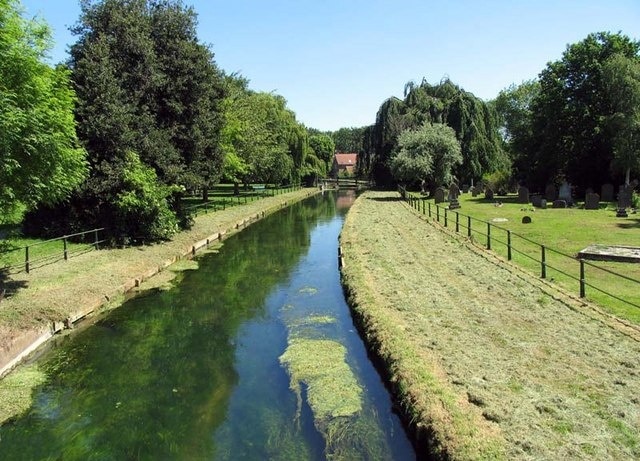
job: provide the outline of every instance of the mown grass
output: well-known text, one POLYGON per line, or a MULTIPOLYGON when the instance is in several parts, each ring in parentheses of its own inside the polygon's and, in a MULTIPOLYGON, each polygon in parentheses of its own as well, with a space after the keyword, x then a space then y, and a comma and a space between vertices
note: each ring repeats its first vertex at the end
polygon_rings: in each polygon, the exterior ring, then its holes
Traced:
POLYGON ((578 302, 550 286, 459 239, 447 234, 389 193, 367 192, 358 199, 347 215, 341 238, 344 259, 343 278, 355 316, 373 353, 381 359, 399 402, 417 434, 418 443, 425 436, 431 456, 442 459, 636 459, 640 456, 640 366, 636 360, 640 352, 640 330, 612 320, 588 304, 578 302))
MULTIPOLYGON (((508 258, 508 231, 511 232, 512 261, 538 276, 542 276, 542 252, 541 245, 545 245, 546 278, 559 284, 576 295, 580 294, 580 263, 574 259, 581 250, 592 244, 618 245, 640 247, 640 214, 631 214, 626 218, 617 218, 615 204, 604 204, 597 210, 584 210, 579 202, 576 207, 564 209, 537 209, 530 205, 517 203, 517 197, 512 195, 496 197, 492 200, 486 200, 480 196, 474 198, 469 194, 461 194, 460 199, 461 209, 446 211, 447 228, 455 231, 457 218, 457 228, 461 235, 468 236, 469 215, 471 219, 471 237, 479 245, 487 247, 487 222, 491 224, 490 249, 503 257, 508 258), (521 219, 527 215, 533 221, 525 225, 521 219)), ((640 324, 640 264, 620 262, 588 261, 585 265, 586 298, 599 304, 616 316, 640 324), (633 282, 606 271, 614 272, 638 281, 633 282)), ((437 219, 436 206, 432 199, 426 199, 424 208, 427 215, 430 203, 432 218, 437 219)), ((441 203, 439 213, 439 222, 444 226, 447 203, 441 203)))

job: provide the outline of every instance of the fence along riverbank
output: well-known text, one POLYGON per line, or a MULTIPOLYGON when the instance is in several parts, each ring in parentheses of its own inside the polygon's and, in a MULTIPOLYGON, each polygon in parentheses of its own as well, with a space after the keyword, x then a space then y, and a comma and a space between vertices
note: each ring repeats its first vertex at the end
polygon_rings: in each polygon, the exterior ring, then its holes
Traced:
MULTIPOLYGON (((540 278, 551 281, 568 280, 576 282, 573 291, 581 298, 587 298, 588 288, 622 304, 637 309, 640 315, 640 301, 637 296, 640 292, 640 281, 594 263, 568 254, 535 241, 490 222, 478 219, 455 210, 428 202, 424 197, 417 197, 399 186, 398 191, 403 199, 419 212, 445 227, 469 238, 477 244, 506 257, 508 261, 514 261, 516 254, 521 257, 516 262, 528 269, 537 267, 540 278), (608 288, 607 277, 612 277, 624 282, 628 287, 625 293, 613 293, 608 288), (587 272, 587 268, 598 273, 587 272), (588 280, 589 273, 593 281, 588 280), (529 264, 522 260, 528 260, 529 264)), ((603 297, 596 298, 596 301, 603 303, 603 297)))

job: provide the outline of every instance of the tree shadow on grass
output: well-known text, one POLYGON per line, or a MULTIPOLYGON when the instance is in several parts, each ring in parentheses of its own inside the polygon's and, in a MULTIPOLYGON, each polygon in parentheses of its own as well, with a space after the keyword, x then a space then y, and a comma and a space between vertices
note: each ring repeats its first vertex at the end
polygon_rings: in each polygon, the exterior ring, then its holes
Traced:
POLYGON ((640 228, 640 218, 631 218, 633 219, 628 219, 623 222, 620 222, 616 224, 618 228, 627 229, 636 229, 640 228))
POLYGON ((8 269, 4 268, 0 270, 0 304, 2 300, 10 297, 16 294, 20 289, 24 289, 28 287, 28 282, 21 280, 19 281, 11 279, 8 269))

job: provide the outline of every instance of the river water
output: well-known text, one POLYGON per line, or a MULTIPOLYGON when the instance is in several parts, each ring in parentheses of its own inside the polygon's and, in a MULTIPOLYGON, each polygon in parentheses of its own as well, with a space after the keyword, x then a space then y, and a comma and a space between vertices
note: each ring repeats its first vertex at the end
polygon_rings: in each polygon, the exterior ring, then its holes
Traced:
POLYGON ((338 238, 353 192, 326 192, 277 212, 227 239, 219 250, 198 257, 199 269, 182 272, 170 289, 154 291, 132 299, 90 326, 65 337, 39 360, 39 366, 47 372, 47 382, 36 390, 34 406, 22 417, 0 427, 0 460, 174 460, 228 460, 415 459, 415 454, 392 407, 391 400, 372 364, 354 327, 340 285, 337 257, 338 238), (312 344, 301 359, 293 354, 291 345, 312 344), (317 391, 326 384, 336 400, 323 407, 328 394, 317 391), (325 348, 338 354, 338 358, 324 358, 325 348), (340 351, 347 351, 342 361, 340 351))

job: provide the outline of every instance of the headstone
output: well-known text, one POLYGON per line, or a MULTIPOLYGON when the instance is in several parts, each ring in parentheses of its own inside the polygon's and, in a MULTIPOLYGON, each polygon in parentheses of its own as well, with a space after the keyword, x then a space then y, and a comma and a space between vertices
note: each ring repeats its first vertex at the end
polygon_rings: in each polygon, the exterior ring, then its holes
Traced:
POLYGON ((524 224, 528 224, 532 222, 532 220, 530 216, 524 216, 522 219, 522 223, 524 224))
POLYGON ((546 186, 545 191, 545 196, 546 200, 552 202, 558 198, 557 196, 557 192, 556 188, 554 184, 550 184, 546 186))
POLYGON ((457 200, 460 194, 460 190, 457 184, 453 183, 449 188, 448 197, 448 201, 457 200))
POLYGON ((543 200, 541 195, 537 194, 533 194, 532 196, 531 194, 531 204, 535 207, 540 208, 542 200, 543 200))
POLYGON ((470 189, 470 186, 466 184, 463 184, 462 188, 462 192, 464 193, 468 193, 470 189))
POLYGON ((540 206, 541 209, 546 209, 547 207, 547 200, 545 199, 541 199, 540 206))
POLYGON ((527 187, 521 186, 518 190, 518 203, 523 204, 528 204, 529 202, 529 191, 527 187))
POLYGON ((485 199, 492 200, 493 200, 494 196, 494 193, 492 189, 488 187, 485 190, 485 199))
POLYGON ((613 202, 614 200, 614 187, 611 183, 602 184, 600 197, 603 202, 613 202))
POLYGON ((451 210, 461 208, 461 206, 457 198, 454 198, 450 200, 449 205, 449 209, 451 210))
POLYGON ((572 205, 573 201, 571 189, 571 185, 566 181, 564 181, 562 185, 561 185, 559 189, 558 196, 559 200, 563 200, 565 201, 567 205, 572 205))
POLYGON ((595 210, 599 209, 599 203, 600 197, 598 194, 594 193, 587 193, 585 197, 585 209, 590 210, 595 210))
POLYGON ((476 197, 480 194, 481 190, 481 188, 477 186, 473 186, 470 188, 472 195, 472 197, 476 197))
POLYGON ((555 200, 553 203, 553 208, 567 208, 567 202, 564 200, 555 200))
POLYGON ((435 190, 434 195, 434 201, 436 204, 441 203, 445 201, 445 196, 446 190, 442 187, 440 187, 435 190))
POLYGON ((621 186, 618 196, 618 208, 627 208, 631 207, 632 203, 632 198, 633 188, 629 187, 621 186))

